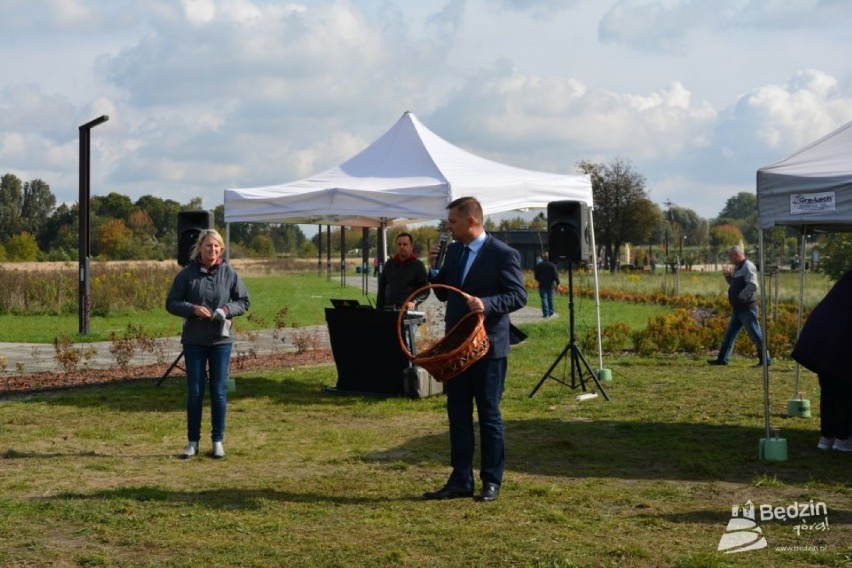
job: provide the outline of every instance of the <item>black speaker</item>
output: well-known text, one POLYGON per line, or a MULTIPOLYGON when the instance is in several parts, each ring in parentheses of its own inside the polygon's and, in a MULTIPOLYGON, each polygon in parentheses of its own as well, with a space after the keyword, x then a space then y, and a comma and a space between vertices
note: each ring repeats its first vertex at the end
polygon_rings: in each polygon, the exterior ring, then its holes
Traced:
POLYGON ((190 260, 190 251, 192 247, 196 242, 202 230, 213 228, 213 223, 214 219, 213 212, 204 210, 185 210, 178 212, 177 238, 178 242, 177 261, 180 266, 184 266, 188 264, 190 260))
POLYGON ((549 258, 553 261, 568 261, 573 262, 588 260, 590 255, 591 243, 588 226, 588 206, 584 203, 576 201, 558 201, 548 203, 547 210, 548 228, 549 232, 548 239, 549 258))

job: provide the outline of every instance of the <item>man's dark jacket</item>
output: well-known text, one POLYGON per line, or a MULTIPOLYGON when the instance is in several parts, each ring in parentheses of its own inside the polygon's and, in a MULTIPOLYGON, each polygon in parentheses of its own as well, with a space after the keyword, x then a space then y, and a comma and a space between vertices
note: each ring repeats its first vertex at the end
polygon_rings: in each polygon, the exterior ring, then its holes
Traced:
MULTIPOLYGON (((490 344, 488 358, 507 357, 510 351, 509 314, 524 307, 528 300, 518 251, 488 234, 469 270, 464 283, 460 283, 460 260, 465 246, 458 241, 448 245, 445 261, 441 270, 431 281, 450 285, 482 300, 484 307, 484 323, 490 344)), ((438 300, 447 301, 445 321, 446 330, 450 330, 469 310, 465 300, 460 294, 441 288, 434 288, 438 300)))
POLYGON ((536 265, 534 272, 534 279, 538 282, 540 290, 548 290, 552 288, 554 284, 559 284, 559 279, 557 267, 556 265, 548 260, 543 260, 536 265))

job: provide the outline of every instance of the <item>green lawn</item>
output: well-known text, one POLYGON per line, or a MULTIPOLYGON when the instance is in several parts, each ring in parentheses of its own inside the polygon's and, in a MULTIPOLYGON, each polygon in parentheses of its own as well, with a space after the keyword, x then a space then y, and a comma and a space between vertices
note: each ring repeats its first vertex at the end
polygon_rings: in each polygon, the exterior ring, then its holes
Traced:
MULTIPOLYGON (((250 317, 240 317, 239 326, 240 330, 271 329, 276 327, 275 316, 282 309, 288 309, 284 321, 288 327, 294 323, 300 326, 321 324, 325 321, 323 309, 330 306, 329 298, 361 298, 360 288, 348 284, 360 282, 351 275, 347 285, 343 285, 338 277, 328 279, 311 272, 303 272, 269 276, 247 277, 245 281, 250 293, 251 300, 250 317)), ((166 289, 163 293, 162 308, 103 316, 91 315, 89 321, 89 336, 78 336, 79 318, 77 314, 57 315, 2 315, 4 324, 0 328, 0 342, 52 343, 54 338, 65 334, 74 341, 104 341, 109 339, 111 333, 121 334, 129 324, 140 327, 151 337, 177 336, 180 332, 182 320, 167 313, 165 309, 165 299, 166 289)))
MULTIPOLYGON (((344 397, 322 391, 337 380, 334 366, 239 373, 229 404, 226 460, 216 461, 205 455, 187 462, 175 458, 185 441, 184 384, 174 379, 155 389, 154 379, 34 395, 0 403, 0 564, 18 566, 532 566, 536 567, 603 566, 848 566, 852 560, 852 455, 817 450, 819 393, 814 375, 804 372, 801 387, 812 402, 814 418, 786 418, 786 402, 793 390, 793 366, 780 360, 771 368, 771 418, 789 444, 787 462, 764 462, 757 459, 758 440, 764 436, 762 373, 743 358, 722 369, 685 357, 609 357, 606 362, 615 378, 605 386, 613 400, 575 401, 577 391, 548 378, 534 397, 528 395, 565 344, 562 320, 523 326, 530 338, 513 351, 503 408, 507 431, 507 472, 499 501, 484 505, 465 499, 442 502, 423 502, 421 492, 441 486, 448 474, 448 439, 443 397, 420 400, 344 397), (716 551, 736 506, 748 503, 773 508, 825 502, 827 525, 817 526, 824 518, 757 520, 767 547, 731 555, 716 551)), ((570 368, 559 366, 554 375, 570 383, 570 368)))
MULTIPOLYGON (((764 436, 762 371, 743 358, 723 369, 708 367, 701 358, 606 356, 603 365, 613 371, 613 381, 604 384, 611 398, 576 402, 569 359, 563 359, 533 397, 529 396, 568 341, 568 298, 556 298, 560 318, 521 326, 529 338, 513 351, 503 408, 507 431, 507 473, 499 502, 485 505, 466 500, 423 502, 421 492, 441 486, 448 473, 447 427, 443 396, 419 401, 333 396, 322 389, 337 382, 334 366, 237 373, 237 391, 230 396, 225 461, 176 459, 185 442, 184 385, 179 379, 154 387, 157 378, 0 400, 0 565, 21 566, 676 566, 852 566, 852 455, 817 451, 819 392, 814 375, 803 371, 799 386, 812 403, 812 419, 787 418, 785 405, 795 389, 793 365, 779 359, 770 371, 771 423, 788 443, 788 461, 767 463, 756 458, 759 440, 764 436), (767 547, 733 554, 717 551, 735 507, 750 501, 759 509, 824 502, 828 513, 818 518, 756 520, 767 547)), ((253 299, 251 315, 240 322, 241 330, 322 324, 331 297, 361 298, 360 288, 308 273, 245 278, 253 299)), ((62 333, 76 340, 77 316, 3 316, 0 341, 49 342, 62 333)), ((157 310, 92 318, 88 340, 103 340, 133 324, 152 336, 178 335, 180 320, 157 310)), ((670 308, 604 301, 600 308, 603 326, 624 322, 634 331, 670 308)), ((601 286, 646 293, 672 284, 670 275, 603 275, 601 286)), ((718 274, 682 274, 681 293, 723 294, 724 282, 718 274)), ((596 305, 590 298, 576 298, 574 309, 578 337, 595 327, 596 305)), ((824 294, 828 284, 809 274, 808 287, 824 294)), ((779 296, 786 297, 797 282, 785 276, 779 296)), ((590 277, 577 275, 576 287, 592 286, 590 277)), ((539 308, 538 293, 530 291, 530 307, 539 308)), ((586 353, 592 367, 599 366, 595 354, 586 353)))
MULTIPOLYGON (((330 279, 312 272, 295 272, 273 276, 252 276, 244 279, 250 293, 251 305, 248 316, 239 318, 238 325, 240 330, 272 329, 276 327, 276 315, 283 309, 287 309, 282 322, 287 326, 325 325, 324 309, 331 306, 329 299, 334 298, 358 299, 375 302, 375 294, 369 294, 369 300, 364 300, 360 286, 360 277, 349 276, 343 285, 338 274, 330 279)), ((89 321, 89 336, 78 336, 79 320, 78 314, 56 315, 2 315, 4 324, 0 328, 0 342, 52 343, 55 338, 66 334, 73 342, 108 341, 111 333, 122 334, 129 324, 141 327, 149 337, 165 337, 179 335, 182 319, 169 315, 165 310, 165 291, 162 306, 155 309, 102 316, 91 315, 89 321)), ((644 327, 648 319, 669 309, 661 306, 619 303, 603 301, 601 305, 602 325, 623 322, 635 329, 644 327)), ((596 320, 596 309, 593 299, 578 297, 575 302, 576 328, 579 333, 594 327, 596 320)), ((568 299, 562 295, 556 299, 556 309, 564 316, 557 325, 567 325, 568 299)), ((529 293, 529 305, 540 309, 540 300, 536 290, 529 293)))

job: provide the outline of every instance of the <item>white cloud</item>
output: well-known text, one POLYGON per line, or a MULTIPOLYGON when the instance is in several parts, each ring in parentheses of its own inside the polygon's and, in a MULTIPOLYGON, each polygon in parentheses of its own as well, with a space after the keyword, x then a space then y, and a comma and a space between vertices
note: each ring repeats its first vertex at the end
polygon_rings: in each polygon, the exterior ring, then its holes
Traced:
POLYGON ((606 42, 622 43, 646 49, 679 52, 688 46, 686 39, 697 31, 710 29, 722 34, 727 29, 745 28, 757 32, 782 29, 807 29, 820 30, 836 17, 850 16, 848 4, 829 0, 617 0, 599 23, 600 38, 606 42))
POLYGON ((468 84, 432 115, 430 122, 439 133, 452 140, 462 140, 469 149, 518 166, 572 173, 577 161, 589 159, 606 161, 617 156, 630 156, 635 160, 654 159, 678 154, 691 146, 703 146, 711 134, 716 112, 704 101, 694 101, 691 93, 678 82, 648 94, 622 94, 600 89, 591 89, 575 78, 554 76, 546 77, 525 75, 511 68, 495 68, 485 76, 472 78, 468 84))
POLYGON ((185 0, 28 2, 9 0, 0 4, 0 50, 17 55, 0 61, 0 172, 45 179, 61 202, 77 200, 77 126, 103 113, 111 118, 92 132, 92 190, 137 196, 155 192, 184 202, 199 195, 210 208, 221 203, 223 188, 273 184, 303 177, 345 161, 389 127, 408 109, 439 135, 475 153, 521 167, 571 173, 577 160, 629 159, 647 179, 655 201, 669 198, 706 216, 714 216, 731 194, 752 189, 755 169, 783 157, 852 118, 852 66, 845 57, 852 47, 846 24, 852 16, 852 3, 823 0, 774 1, 742 0, 641 1, 403 0, 185 0))

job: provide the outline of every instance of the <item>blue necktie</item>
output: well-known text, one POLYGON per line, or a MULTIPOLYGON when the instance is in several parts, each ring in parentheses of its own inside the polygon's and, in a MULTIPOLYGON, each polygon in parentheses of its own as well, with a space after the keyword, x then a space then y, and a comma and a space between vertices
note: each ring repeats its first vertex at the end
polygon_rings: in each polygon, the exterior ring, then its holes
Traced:
POLYGON ((465 276, 466 268, 470 254, 471 250, 468 246, 465 246, 463 253, 460 260, 459 267, 459 284, 463 283, 465 276))

